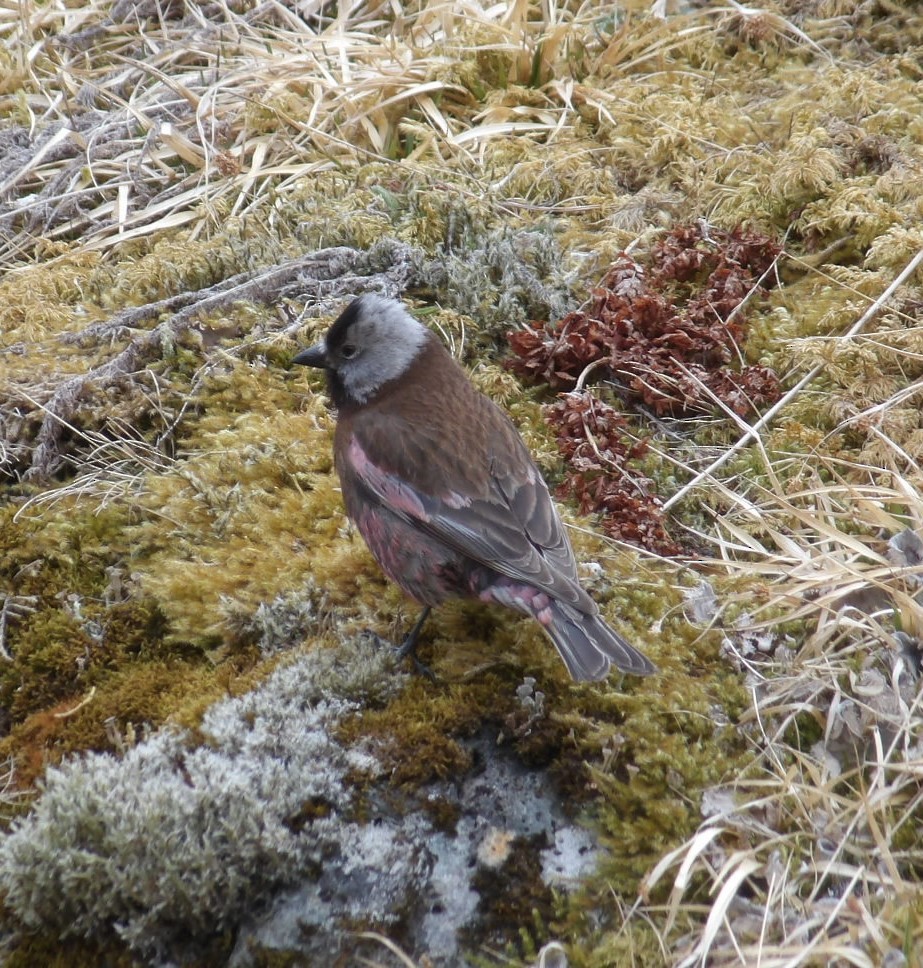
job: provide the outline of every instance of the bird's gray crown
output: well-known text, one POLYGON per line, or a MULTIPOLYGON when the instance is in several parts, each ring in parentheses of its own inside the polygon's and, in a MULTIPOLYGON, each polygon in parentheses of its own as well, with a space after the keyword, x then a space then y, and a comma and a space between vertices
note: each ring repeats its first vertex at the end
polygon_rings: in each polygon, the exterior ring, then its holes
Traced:
POLYGON ((405 310, 400 302, 374 294, 365 294, 352 302, 329 329, 325 341, 327 367, 335 373, 348 397, 360 404, 370 399, 381 386, 403 374, 424 346, 429 331, 405 310))

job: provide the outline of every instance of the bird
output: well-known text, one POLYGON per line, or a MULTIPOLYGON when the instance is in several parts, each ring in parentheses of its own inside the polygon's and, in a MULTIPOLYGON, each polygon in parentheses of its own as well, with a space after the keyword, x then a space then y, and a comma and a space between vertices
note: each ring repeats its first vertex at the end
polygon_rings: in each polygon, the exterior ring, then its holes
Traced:
POLYGON ((295 354, 292 362, 325 370, 328 396, 336 413, 334 461, 348 518, 354 523, 383 572, 424 609, 397 652, 414 658, 419 634, 432 608, 450 599, 472 599, 505 606, 536 619, 555 645, 574 681, 601 681, 613 667, 642 677, 656 672, 656 666, 604 621, 595 602, 580 584, 575 555, 548 487, 511 418, 476 388, 439 338, 395 299, 368 292, 352 300, 317 343, 295 354))

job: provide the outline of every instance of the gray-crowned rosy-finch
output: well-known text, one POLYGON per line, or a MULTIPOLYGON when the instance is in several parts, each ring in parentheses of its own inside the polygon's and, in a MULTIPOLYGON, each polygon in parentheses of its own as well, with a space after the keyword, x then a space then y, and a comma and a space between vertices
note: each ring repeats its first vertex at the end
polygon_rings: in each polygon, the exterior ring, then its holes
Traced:
POLYGON ((385 573, 425 609, 402 647, 402 655, 411 652, 430 608, 452 598, 469 598, 504 605, 536 618, 553 641, 575 680, 599 680, 614 666, 637 676, 654 673, 657 668, 601 619, 597 606, 579 584, 574 554, 544 480, 513 423, 493 402, 476 390, 440 341, 397 302, 373 294, 356 298, 331 326, 324 340, 294 356, 294 362, 325 369, 331 398, 338 412, 334 449, 346 510, 385 573))

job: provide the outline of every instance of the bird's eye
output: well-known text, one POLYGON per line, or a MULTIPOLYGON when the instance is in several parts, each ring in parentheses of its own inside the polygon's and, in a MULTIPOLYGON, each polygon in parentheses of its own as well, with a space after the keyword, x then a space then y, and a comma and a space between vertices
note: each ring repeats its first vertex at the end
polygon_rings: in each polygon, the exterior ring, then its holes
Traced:
POLYGON ((353 358, 357 355, 358 349, 356 345, 347 343, 341 347, 340 354, 343 358, 348 360, 353 358))

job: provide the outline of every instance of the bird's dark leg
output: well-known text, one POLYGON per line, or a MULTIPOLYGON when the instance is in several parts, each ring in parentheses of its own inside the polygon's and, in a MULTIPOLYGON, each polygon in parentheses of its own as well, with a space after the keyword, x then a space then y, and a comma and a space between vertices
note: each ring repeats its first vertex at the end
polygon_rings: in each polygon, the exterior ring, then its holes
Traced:
POLYGON ((429 668, 420 661, 415 654, 420 632, 431 610, 431 606, 426 606, 410 631, 400 646, 396 650, 396 657, 399 661, 409 656, 412 660, 417 671, 435 681, 435 677, 429 668))

